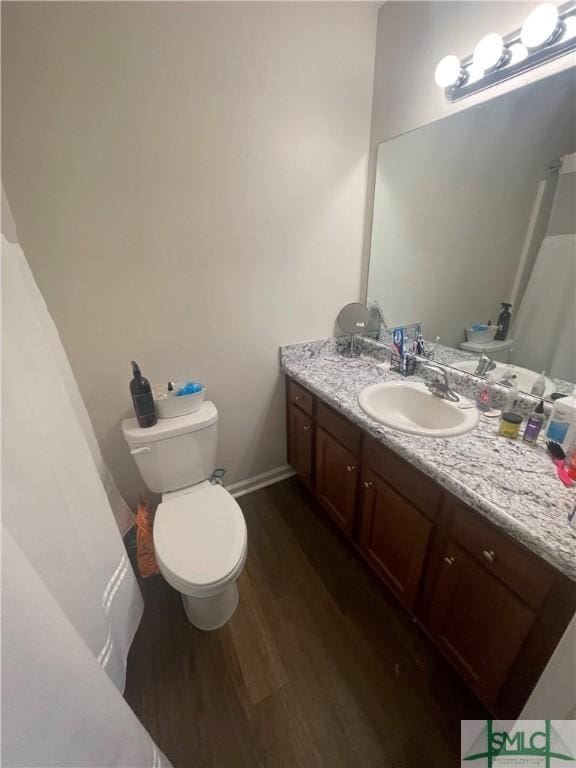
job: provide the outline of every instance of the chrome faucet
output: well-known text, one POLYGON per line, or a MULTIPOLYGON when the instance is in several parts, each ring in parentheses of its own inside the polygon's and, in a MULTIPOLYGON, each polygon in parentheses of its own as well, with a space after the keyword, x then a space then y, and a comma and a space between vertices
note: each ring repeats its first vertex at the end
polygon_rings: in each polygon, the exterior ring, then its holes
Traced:
POLYGON ((430 382, 426 382, 426 386, 432 394, 440 398, 448 400, 452 402, 458 402, 460 398, 450 387, 446 369, 437 364, 434 363, 422 362, 423 367, 441 375, 441 380, 437 378, 430 382))
POLYGON ((485 350, 482 350, 482 353, 478 361, 477 367, 475 371, 475 375, 484 378, 488 372, 496 368, 496 364, 485 352, 485 350))

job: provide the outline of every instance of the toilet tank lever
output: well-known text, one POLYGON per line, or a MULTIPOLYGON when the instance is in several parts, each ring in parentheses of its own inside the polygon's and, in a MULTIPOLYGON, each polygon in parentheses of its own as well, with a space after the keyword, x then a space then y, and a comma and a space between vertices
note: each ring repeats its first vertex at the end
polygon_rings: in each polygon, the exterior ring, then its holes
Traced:
POLYGON ((134 455, 140 454, 152 451, 150 446, 144 446, 142 447, 134 448, 130 450, 130 452, 133 456, 134 455))

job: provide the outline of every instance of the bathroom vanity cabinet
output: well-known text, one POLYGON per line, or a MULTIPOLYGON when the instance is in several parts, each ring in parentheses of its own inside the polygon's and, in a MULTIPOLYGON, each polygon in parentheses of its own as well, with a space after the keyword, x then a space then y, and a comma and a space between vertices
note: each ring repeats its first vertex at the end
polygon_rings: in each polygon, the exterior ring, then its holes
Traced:
POLYGON ((382 581, 396 596, 487 707, 500 718, 517 717, 576 609, 576 584, 461 501, 296 382, 287 379, 288 461, 332 519, 382 581))

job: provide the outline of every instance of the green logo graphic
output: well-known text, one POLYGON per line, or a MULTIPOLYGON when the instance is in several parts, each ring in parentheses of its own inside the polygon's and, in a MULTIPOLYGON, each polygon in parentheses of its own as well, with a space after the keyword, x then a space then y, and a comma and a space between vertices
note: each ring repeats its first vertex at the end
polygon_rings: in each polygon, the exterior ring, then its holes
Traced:
POLYGON ((464 762, 482 759, 487 760, 487 768, 493 768, 495 759, 499 757, 521 757, 538 758, 544 761, 545 768, 550 768, 552 760, 559 760, 575 762, 575 758, 552 725, 550 720, 544 720, 542 729, 528 731, 518 730, 511 732, 494 730, 493 720, 488 720, 486 725, 463 758, 464 762))

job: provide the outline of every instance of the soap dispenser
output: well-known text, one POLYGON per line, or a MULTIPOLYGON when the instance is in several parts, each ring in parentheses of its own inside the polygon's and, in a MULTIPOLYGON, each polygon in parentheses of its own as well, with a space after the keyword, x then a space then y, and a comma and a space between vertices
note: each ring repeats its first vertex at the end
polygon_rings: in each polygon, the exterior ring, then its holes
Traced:
POLYGON ((501 307, 497 322, 497 331, 495 335, 495 340, 499 341, 503 341, 506 339, 511 319, 511 314, 510 309, 512 305, 511 303, 501 302, 501 307))
POLYGON ((531 394, 538 397, 543 398, 546 388, 546 373, 545 369, 535 381, 531 389, 531 394))
POLYGON ((154 426, 157 422, 156 410, 150 384, 148 380, 142 376, 139 366, 135 361, 131 361, 131 365, 133 374, 133 378, 130 384, 130 389, 135 413, 138 423, 141 428, 146 428, 154 426))

